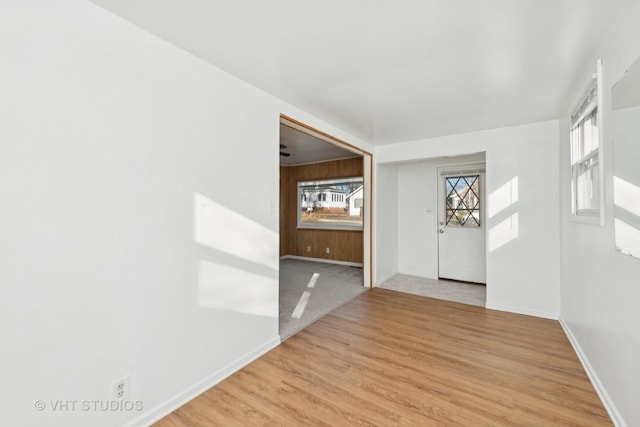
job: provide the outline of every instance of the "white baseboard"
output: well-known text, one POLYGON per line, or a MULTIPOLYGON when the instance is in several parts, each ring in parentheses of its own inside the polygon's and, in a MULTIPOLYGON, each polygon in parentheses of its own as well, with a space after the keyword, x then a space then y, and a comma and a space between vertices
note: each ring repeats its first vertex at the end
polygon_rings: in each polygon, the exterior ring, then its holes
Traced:
POLYGON ((295 259, 307 261, 319 262, 333 264, 343 265, 357 267, 363 267, 363 263, 358 263, 327 259, 310 257, 306 257, 291 255, 280 256, 280 259, 295 259))
POLYGON ((554 320, 558 320, 560 314, 551 312, 546 312, 525 308, 499 305, 490 303, 487 301, 485 304, 485 308, 490 309, 526 315, 543 318, 554 320))
POLYGON ((273 338, 264 344, 232 362, 216 372, 193 385, 165 402, 160 404, 145 412, 135 419, 126 424, 125 427, 144 426, 148 426, 158 421, 169 414, 193 399, 242 368, 280 344, 281 340, 279 336, 273 338))
POLYGON ((612 421, 616 427, 626 427, 627 425, 606 390, 582 349, 580 345, 568 324, 560 317, 559 322, 570 342, 597 393, 612 421))
POLYGON ((398 274, 396 271, 395 273, 391 273, 384 276, 380 278, 376 278, 378 279, 374 282, 374 287, 377 286, 378 286, 390 279, 398 274))

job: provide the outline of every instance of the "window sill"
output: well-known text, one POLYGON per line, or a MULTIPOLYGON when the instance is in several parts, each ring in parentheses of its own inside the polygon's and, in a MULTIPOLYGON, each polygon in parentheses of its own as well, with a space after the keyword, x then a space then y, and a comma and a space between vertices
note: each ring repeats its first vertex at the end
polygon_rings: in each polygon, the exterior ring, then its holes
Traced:
POLYGON ((601 226, 604 226, 604 218, 602 214, 588 215, 578 215, 574 213, 571 213, 569 219, 572 222, 601 226))
POLYGON ((300 230, 313 230, 336 231, 354 231, 361 232, 364 228, 360 226, 333 226, 311 225, 302 225, 298 224, 297 229, 300 230))

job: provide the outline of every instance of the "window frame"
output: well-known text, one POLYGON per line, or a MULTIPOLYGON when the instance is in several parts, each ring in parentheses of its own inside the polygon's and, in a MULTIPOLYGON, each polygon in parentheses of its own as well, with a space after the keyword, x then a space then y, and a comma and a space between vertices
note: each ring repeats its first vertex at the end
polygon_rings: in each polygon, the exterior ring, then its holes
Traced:
MULTIPOLYGON (((364 201, 366 191, 364 187, 364 176, 347 176, 349 177, 329 178, 325 178, 301 180, 296 183, 297 213, 297 229, 345 231, 364 231, 364 217, 361 217, 363 222, 359 225, 333 224, 311 224, 302 222, 302 212, 303 208, 302 203, 302 195, 300 189, 302 184, 310 182, 315 182, 322 186, 322 182, 343 181, 358 179, 360 184, 363 188, 363 203, 364 201)), ((347 201, 347 194, 342 194, 342 201, 337 196, 334 201, 333 192, 331 197, 326 197, 326 192, 321 192, 318 201, 325 201, 330 203, 337 202, 347 201)), ((364 202, 363 205, 360 209, 364 209, 364 202)))
POLYGON ((596 66, 596 71, 588 85, 569 112, 569 167, 570 197, 570 217, 571 221, 604 226, 604 180, 603 157, 603 119, 602 74, 602 59, 598 59, 596 66), (578 172, 581 166, 587 165, 595 160, 597 162, 595 174, 597 174, 598 185, 595 189, 591 180, 591 191, 596 192, 598 197, 596 208, 578 208, 578 194, 582 190, 578 172), (594 112, 597 125, 597 148, 588 153, 580 154, 579 148, 584 139, 576 141, 574 130, 585 122, 594 112), (593 91, 595 94, 596 100, 593 107, 581 112, 593 91), (578 118, 574 119, 577 114, 578 118))

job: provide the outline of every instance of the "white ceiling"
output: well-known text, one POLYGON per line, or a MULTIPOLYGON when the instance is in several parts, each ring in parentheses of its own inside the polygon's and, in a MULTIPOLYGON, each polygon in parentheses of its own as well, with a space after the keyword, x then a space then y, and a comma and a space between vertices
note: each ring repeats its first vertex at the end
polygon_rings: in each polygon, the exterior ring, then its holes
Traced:
POLYGON ((269 0, 91 0, 110 11, 258 87, 342 129, 377 145, 552 119, 562 115, 595 65, 590 63, 596 48, 622 0, 269 0))

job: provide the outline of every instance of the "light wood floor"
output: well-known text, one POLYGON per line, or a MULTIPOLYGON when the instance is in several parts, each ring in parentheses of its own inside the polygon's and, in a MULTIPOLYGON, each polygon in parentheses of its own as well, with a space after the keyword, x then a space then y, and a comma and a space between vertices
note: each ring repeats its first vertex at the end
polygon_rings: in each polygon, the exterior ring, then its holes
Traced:
POLYGON ((349 302, 297 334, 276 348, 162 420, 156 425, 179 427, 190 426, 303 425, 326 426, 368 425, 391 426, 452 426, 457 425, 474 426, 497 425, 520 426, 589 426, 612 425, 605 411, 558 322, 374 288, 349 302))

